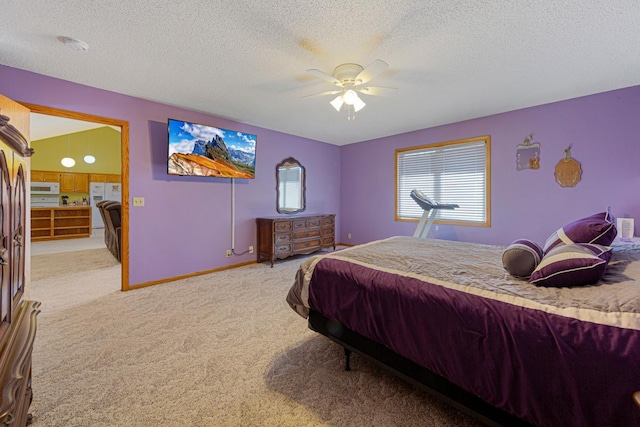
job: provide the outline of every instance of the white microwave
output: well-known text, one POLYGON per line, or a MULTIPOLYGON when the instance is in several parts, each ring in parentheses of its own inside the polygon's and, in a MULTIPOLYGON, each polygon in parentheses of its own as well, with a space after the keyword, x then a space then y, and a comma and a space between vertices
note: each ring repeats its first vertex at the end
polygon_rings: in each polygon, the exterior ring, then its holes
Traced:
POLYGON ((30 186, 31 194, 45 194, 56 195, 60 193, 60 183, 56 182, 31 182, 30 186))

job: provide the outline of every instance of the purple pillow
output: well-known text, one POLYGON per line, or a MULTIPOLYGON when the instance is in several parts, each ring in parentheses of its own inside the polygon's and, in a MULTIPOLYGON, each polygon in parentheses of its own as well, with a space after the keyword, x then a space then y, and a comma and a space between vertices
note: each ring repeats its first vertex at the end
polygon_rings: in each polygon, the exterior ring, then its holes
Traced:
POLYGON ((564 287, 588 285, 597 283, 604 276, 609 260, 610 262, 612 248, 594 244, 577 243, 577 244, 561 245, 550 250, 543 258, 531 275, 529 281, 536 285, 550 287, 564 287))
POLYGON ((608 246, 612 243, 617 233, 615 223, 615 219, 609 212, 602 212, 572 222, 559 229, 550 236, 546 241, 543 249, 545 254, 554 248, 563 244, 567 245, 575 243, 590 243, 608 246))
POLYGON ((540 262, 543 256, 543 249, 536 243, 527 239, 518 239, 511 243, 503 253, 502 258, 503 266, 508 273, 513 276, 519 278, 529 278, 531 274, 540 262))

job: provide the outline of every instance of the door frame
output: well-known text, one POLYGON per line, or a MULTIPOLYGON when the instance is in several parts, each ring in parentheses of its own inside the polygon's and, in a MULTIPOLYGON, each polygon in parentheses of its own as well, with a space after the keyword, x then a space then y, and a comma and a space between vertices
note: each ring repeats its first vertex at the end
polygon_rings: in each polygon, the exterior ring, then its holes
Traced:
MULTIPOLYGON (((121 245, 121 290, 126 291, 130 290, 129 283, 129 122, 121 120, 84 113, 27 103, 21 102, 19 103, 30 109, 32 113, 37 113, 66 118, 99 123, 106 125, 117 126, 121 128, 121 179, 122 191, 121 214, 122 240, 121 245)), ((26 236, 29 240, 31 236, 26 236)))

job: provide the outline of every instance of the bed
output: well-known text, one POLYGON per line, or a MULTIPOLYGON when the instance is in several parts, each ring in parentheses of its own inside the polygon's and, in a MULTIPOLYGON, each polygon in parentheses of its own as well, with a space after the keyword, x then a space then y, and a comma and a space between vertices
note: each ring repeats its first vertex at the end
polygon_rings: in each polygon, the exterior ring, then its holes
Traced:
POLYGON ((409 237, 394 237, 303 260, 286 300, 300 316, 308 319, 310 328, 345 346, 346 357, 353 349, 404 377, 444 396, 489 423, 500 425, 577 426, 623 426, 640 425, 640 410, 631 396, 640 388, 640 243, 615 244, 605 275, 596 285, 576 287, 543 287, 512 277, 504 269, 500 259, 506 247, 409 237))

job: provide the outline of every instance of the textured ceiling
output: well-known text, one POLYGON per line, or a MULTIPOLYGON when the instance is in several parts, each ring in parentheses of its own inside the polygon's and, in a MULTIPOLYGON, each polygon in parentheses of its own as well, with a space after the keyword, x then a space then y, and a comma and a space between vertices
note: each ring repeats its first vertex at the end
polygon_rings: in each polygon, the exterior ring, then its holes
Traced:
POLYGON ((404 1, 352 0, 348 1, 304 0, 263 1, 159 0, 47 1, 25 0, 3 2, 0 30, 0 64, 202 112, 329 143, 342 145, 565 99, 640 84, 640 2, 636 0, 543 0, 501 1, 409 0, 404 1), (399 88, 395 97, 361 97, 368 105, 349 123, 344 111, 337 113, 328 103, 333 97, 302 97, 334 88, 328 83, 305 72, 312 67, 330 74, 336 65, 350 61, 366 66, 377 58, 386 61, 390 67, 370 84, 399 88), (90 44, 89 52, 73 52, 57 40, 58 36, 71 36, 90 44))

